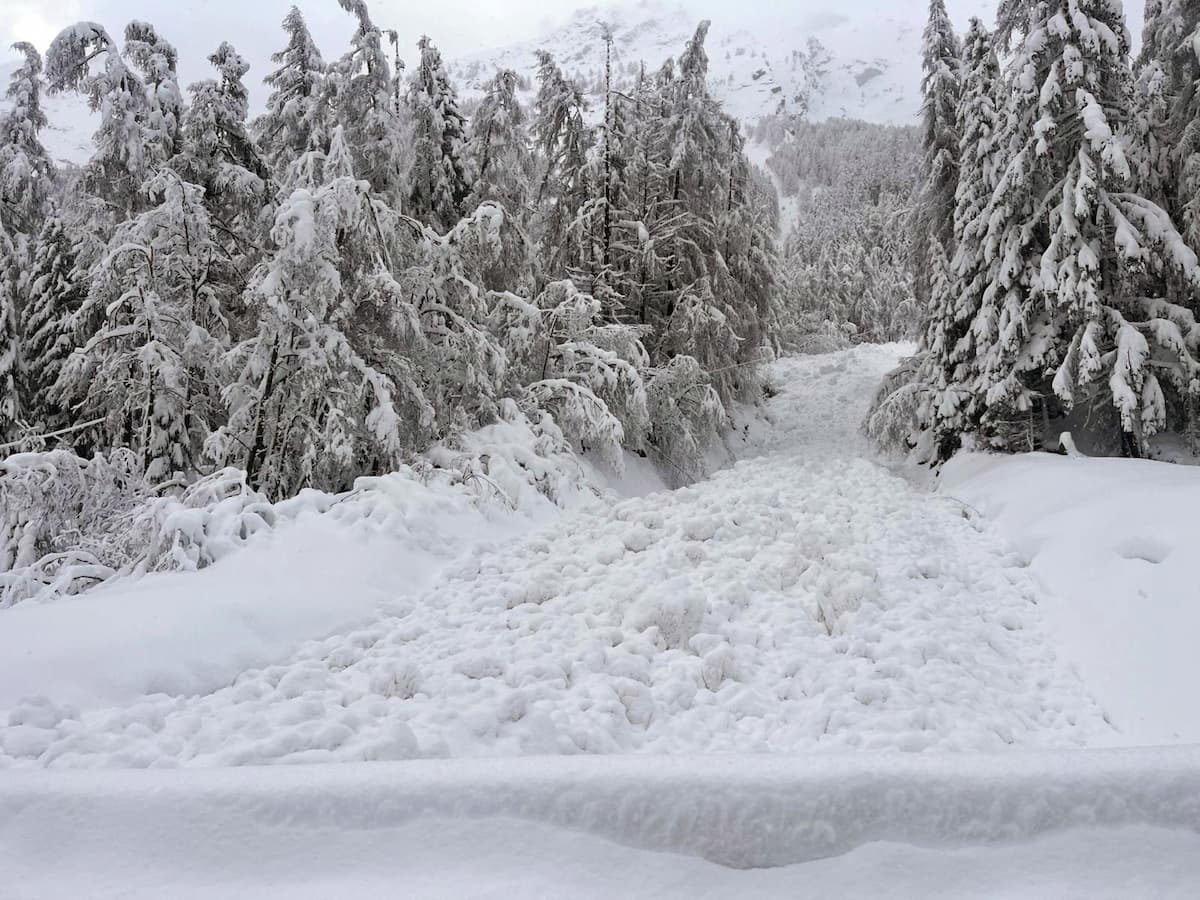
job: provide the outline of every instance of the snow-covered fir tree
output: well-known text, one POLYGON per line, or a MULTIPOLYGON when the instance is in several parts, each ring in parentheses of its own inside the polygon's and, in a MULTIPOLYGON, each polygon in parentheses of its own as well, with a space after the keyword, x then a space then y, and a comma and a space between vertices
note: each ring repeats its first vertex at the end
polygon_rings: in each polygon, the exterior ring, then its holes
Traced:
POLYGON ((17 286, 19 269, 16 262, 17 256, 14 242, 0 219, 0 441, 9 442, 22 427, 24 411, 22 399, 21 344, 21 328, 17 286))
MULTIPOLYGON (((396 380, 371 365, 351 331, 364 300, 349 257, 379 260, 382 251, 367 183, 356 178, 343 127, 335 127, 328 152, 310 170, 323 173, 320 186, 297 188, 279 204, 272 233, 275 253, 257 272, 247 290, 246 305, 258 311, 257 332, 231 349, 224 360, 230 381, 223 391, 229 419, 208 441, 208 452, 223 464, 243 467, 254 484, 271 496, 287 496, 308 485, 336 490, 349 487, 358 474, 383 472, 395 466, 409 436, 402 434, 396 380)), ((375 308, 381 317, 367 333, 393 340, 389 352, 400 355, 420 336, 417 315, 390 290, 387 272, 376 270, 375 308)), ((428 404, 418 396, 419 418, 429 420, 428 404)), ((411 376, 403 383, 410 388, 420 383, 411 376)))
POLYGON ((102 419, 96 433, 104 446, 132 448, 141 458, 146 476, 154 482, 183 478, 198 470, 201 444, 214 424, 218 389, 211 362, 221 354, 227 326, 208 277, 216 250, 201 190, 165 167, 146 183, 147 210, 119 225, 96 273, 81 316, 102 321, 94 335, 67 359, 52 395, 53 402, 75 409, 81 420, 102 419))
MULTIPOLYGON (((383 43, 383 32, 374 23, 364 0, 339 0, 340 5, 357 20, 349 51, 328 68, 324 89, 325 102, 335 113, 335 122, 345 130, 347 146, 351 151, 358 177, 369 182, 373 190, 398 202, 401 197, 412 137, 405 133, 395 95, 397 87, 383 43)), ((436 57, 437 66, 440 71, 440 57, 436 57)))
POLYGON ((984 431, 993 440, 1036 445, 1054 403, 1084 409, 1104 398, 1116 412, 1114 426, 1124 454, 1139 455, 1142 439, 1167 425, 1166 390, 1184 396, 1200 387, 1196 358, 1198 333, 1191 311, 1161 295, 1162 275, 1174 271, 1193 289, 1200 286, 1196 259, 1163 209, 1136 192, 1122 127, 1130 121, 1129 39, 1120 5, 1103 0, 1005 0, 999 10, 1002 40, 1017 38, 1007 82, 1012 95, 1005 136, 1007 160, 990 208, 985 253, 998 261, 996 278, 986 289, 973 328, 984 350, 979 391, 985 402, 984 431))
POLYGON ((6 431, 54 430, 46 439, 88 453, 128 452, 149 482, 186 484, 218 465, 243 469, 246 483, 281 498, 307 487, 347 489, 358 476, 386 474, 431 445, 514 416, 617 465, 629 448, 686 472, 724 424, 729 401, 755 397, 757 366, 772 339, 777 209, 768 181, 746 161, 741 131, 707 90, 706 26, 655 76, 641 71, 634 93, 619 87, 616 61, 591 77, 604 91, 602 124, 590 123, 582 90, 543 54, 533 113, 527 117, 519 98, 531 86, 511 71, 495 73, 468 122, 436 47, 423 38, 418 63, 407 72, 382 43, 397 36, 376 26, 362 0, 339 0, 357 23, 346 51, 326 65, 297 9, 284 18, 287 46, 275 56, 265 113, 249 125, 248 63, 226 42, 208 58, 216 73, 179 92, 177 52, 150 23, 131 22, 121 45, 99 24, 83 22, 60 33, 46 59, 51 90, 81 90, 99 115, 95 153, 82 174, 43 179, 61 212, 44 222, 35 266, 12 266, 14 234, 5 264, 37 285, 24 320, 18 298, 5 322, 39 357, 24 378, 14 339, 6 431))
POLYGON ((39 138, 39 132, 48 123, 40 105, 42 61, 34 46, 23 42, 14 45, 14 49, 23 55, 23 63, 12 73, 5 95, 12 108, 0 114, 0 217, 20 244, 20 236, 37 234, 47 199, 51 192, 54 168, 39 138))
POLYGON ((28 271, 41 221, 53 186, 54 169, 39 138, 39 132, 47 123, 40 105, 42 59, 32 45, 20 42, 13 48, 23 55, 23 62, 13 73, 5 95, 12 107, 0 115, 0 442, 11 438, 27 418, 28 392, 23 372, 27 351, 23 343, 22 316, 27 305, 28 271))
POLYGON ((410 199, 408 210, 414 217, 444 232, 453 226, 463 214, 470 189, 468 180, 465 120, 459 109, 457 94, 444 69, 440 52, 428 37, 422 37, 418 45, 420 58, 409 81, 407 104, 412 120, 414 156, 410 177, 410 199))
POLYGON ((272 202, 276 192, 273 174, 247 123, 248 93, 243 78, 250 67, 231 45, 223 42, 208 59, 220 74, 218 79, 206 79, 189 86, 192 101, 185 114, 180 153, 169 163, 185 180, 202 187, 215 245, 221 249, 212 262, 209 280, 232 324, 248 316, 237 300, 250 272, 262 257, 272 202))
POLYGON ((254 122, 254 132, 272 169, 278 175, 298 156, 311 149, 323 149, 328 139, 329 123, 323 94, 326 66, 299 9, 293 6, 281 24, 288 37, 287 46, 270 57, 279 67, 264 77, 264 83, 271 88, 264 114, 254 122))
POLYGON ((85 94, 92 109, 100 113, 100 124, 93 138, 95 149, 85 171, 85 185, 115 209, 130 214, 143 196, 140 189, 148 174, 172 154, 177 134, 178 89, 171 79, 175 57, 137 23, 130 25, 138 61, 155 77, 163 79, 161 98, 154 85, 147 85, 123 57, 119 47, 103 26, 93 22, 81 22, 62 31, 53 41, 47 53, 47 75, 49 91, 80 90, 85 94))
POLYGON ((1139 174, 1147 193, 1168 211, 1193 250, 1200 252, 1200 3, 1195 0, 1147 0, 1143 44, 1138 63, 1138 86, 1141 162, 1139 174))
POLYGON ((142 123, 146 145, 150 154, 150 166, 156 167, 174 157, 179 151, 184 104, 177 74, 177 51, 147 22, 135 21, 126 26, 124 52, 127 59, 140 71, 145 93, 146 116, 142 123))
POLYGON ((247 123, 248 107, 248 92, 243 79, 250 67, 230 43, 223 43, 207 58, 219 74, 219 79, 207 79, 188 86, 192 101, 185 116, 181 152, 171 163, 186 179, 205 188, 206 199, 211 209, 220 212, 224 228, 250 227, 266 200, 270 183, 270 173, 247 123))
POLYGON ((533 162, 527 127, 527 117, 517 95, 518 75, 510 70, 498 71, 488 84, 483 98, 471 119, 467 149, 471 187, 470 202, 473 206, 488 201, 499 203, 509 216, 521 221, 528 220, 529 191, 533 176, 533 162))
POLYGON ((946 302, 932 295, 936 260, 941 256, 949 257, 954 253, 953 216, 958 176, 958 147, 957 112, 961 90, 961 47, 946 10, 944 0, 930 0, 928 21, 924 34, 922 96, 922 133, 924 150, 923 187, 917 206, 914 227, 919 237, 914 247, 914 268, 919 298, 934 304, 946 302))
POLYGON ((587 178, 589 154, 595 137, 585 121, 586 103, 581 87, 566 77, 549 52, 538 51, 538 91, 535 102, 532 135, 538 168, 535 202, 538 210, 542 277, 551 281, 564 277, 583 260, 587 258, 587 246, 581 246, 577 220, 591 193, 587 178))
POLYGON ((961 435, 977 428, 980 405, 976 396, 977 362, 987 346, 988 334, 977 334, 971 329, 985 291, 995 276, 995 265, 988 262, 984 244, 992 196, 998 179, 1002 111, 999 98, 1000 68, 990 34, 981 21, 973 18, 963 44, 962 89, 956 120, 958 173, 953 219, 953 259, 947 259, 941 242, 934 246, 930 317, 924 345, 926 356, 921 376, 928 390, 926 407, 920 413, 932 445, 925 450, 943 461, 957 448, 961 435))
POLYGON ((48 214, 39 235, 29 279, 28 301, 22 323, 28 414, 29 420, 44 432, 66 426, 69 412, 53 401, 53 392, 65 362, 76 346, 79 313, 85 293, 79 280, 73 243, 60 215, 55 211, 48 214))

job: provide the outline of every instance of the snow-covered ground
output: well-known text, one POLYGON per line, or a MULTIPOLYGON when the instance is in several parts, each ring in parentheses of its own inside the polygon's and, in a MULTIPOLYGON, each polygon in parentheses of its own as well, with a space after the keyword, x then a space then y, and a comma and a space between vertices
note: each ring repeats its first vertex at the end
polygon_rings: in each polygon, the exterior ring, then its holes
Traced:
POLYGON ((345 897, 466 898, 929 897, 1096 898, 1191 898, 1200 879, 1200 756, 1194 748, 1137 752, 853 755, 806 757, 610 757, 427 761, 392 764, 146 772, 19 772, 0 779, 0 870, 6 898, 316 898, 345 897))
MULTIPOLYGON (((422 591, 419 578, 380 616, 229 679, 227 686, 201 694, 169 679, 154 696, 76 709, 88 696, 44 673, 72 648, 56 648, 49 667, 35 655, 20 688, 39 686, 49 700, 12 707, 13 727, 0 731, 0 763, 78 767, 338 762, 413 757, 635 752, 795 752, 817 750, 1002 750, 1008 747, 1080 746, 1105 740, 1111 730, 1076 676, 1059 661, 1037 615, 1038 586, 1020 558, 961 510, 871 462, 857 428, 865 395, 898 354, 896 348, 864 347, 826 357, 795 358, 777 364, 770 420, 735 438, 741 462, 692 487, 633 498, 565 515, 515 542, 471 546, 422 591)), ((342 588, 378 599, 378 585, 356 583, 359 549, 346 548, 342 588)), ((206 639, 184 620, 182 633, 221 654, 221 633, 206 639)), ((179 578, 184 592, 201 590, 202 575, 179 578)), ((361 616, 363 597, 356 597, 344 612, 361 616)), ((18 640, 33 649, 40 642, 18 629, 18 640)), ((103 595, 70 602, 99 608, 103 595)), ((162 580, 132 590, 163 591, 162 580)), ((330 591, 327 579, 313 582, 314 592, 330 591)), ((404 578, 403 560, 394 560, 394 576, 404 578)), ((279 563, 259 553, 259 566, 279 563)))
POLYGON ((864 895, 884 884, 900 896, 1188 896, 1200 878, 1200 758, 1195 750, 1083 750, 1125 742, 1198 740, 1186 695, 1197 673, 1181 654, 1194 631, 1185 554, 1196 542, 1184 524, 1195 486, 1177 467, 1144 463, 1126 497, 1107 490, 1109 461, 963 459, 948 470, 940 493, 875 459, 857 429, 876 382, 907 348, 864 346, 775 363, 768 412, 727 439, 732 465, 695 485, 672 492, 639 467, 603 500, 551 516, 489 522, 467 507, 413 520, 414 545, 341 542, 320 519, 298 523, 199 574, 155 576, 57 603, 0 613, 0 774, 0 871, 29 896, 337 896, 382 885, 410 896, 719 896, 864 895), (152 611, 159 616, 149 634, 103 625, 105 610, 152 611), (1160 533, 1142 522, 1171 502, 1181 511, 1160 533), (1074 552, 1072 536, 1103 538, 1103 551, 1074 552), (119 772, 113 769, 184 767, 209 771, 119 772), (225 767, 307 762, 271 771, 225 767), (1133 718, 1156 690, 1163 701, 1133 718), (196 626, 205 597, 219 598, 196 626), (256 586, 267 612, 254 613, 256 586))
POLYGON ((962 455, 945 468, 941 491, 971 505, 990 521, 1046 587, 1040 610, 1062 655, 1073 664, 1120 732, 1122 741, 1133 744, 1200 743, 1200 704, 1195 693, 1200 681, 1200 577, 1196 563, 1200 545, 1200 471, 1199 467, 1137 460, 1074 458, 1043 454, 1014 457, 962 455))

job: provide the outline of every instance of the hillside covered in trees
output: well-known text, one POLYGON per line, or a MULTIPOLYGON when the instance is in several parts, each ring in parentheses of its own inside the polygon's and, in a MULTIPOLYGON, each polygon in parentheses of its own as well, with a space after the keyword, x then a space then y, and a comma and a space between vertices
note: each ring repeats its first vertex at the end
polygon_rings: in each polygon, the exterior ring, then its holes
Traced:
POLYGON ((924 51, 923 184, 914 214, 918 242, 913 274, 930 296, 920 355, 888 381, 869 427, 887 443, 916 448, 924 459, 943 461, 964 445, 1015 450, 1053 448, 1066 430, 1088 451, 1142 457, 1159 441, 1175 447, 1185 438, 1194 456, 1200 434, 1200 266, 1200 92, 1200 5, 1190 0, 1153 0, 1147 3, 1143 46, 1135 62, 1130 59, 1131 39, 1121 4, 1097 0, 1001 2, 995 30, 975 19, 963 38, 953 30, 943 0, 932 0, 924 51))
POLYGON ((45 55, 24 43, 0 124, 0 442, 7 497, 0 571, 63 558, 53 513, 110 490, 128 498, 248 491, 278 501, 310 488, 345 492, 360 478, 390 473, 435 445, 453 449, 461 436, 499 422, 517 423, 544 452, 585 451, 619 469, 626 451, 649 457, 671 472, 689 472, 726 422, 731 404, 759 397, 758 363, 770 356, 776 313, 776 202, 769 181, 744 158, 741 128, 708 93, 707 22, 659 71, 640 70, 632 91, 609 90, 596 111, 548 53, 539 54, 535 102, 522 107, 513 71, 497 71, 468 119, 432 40, 423 37, 406 69, 392 33, 376 25, 362 0, 341 0, 358 27, 340 58, 323 60, 298 8, 285 18, 265 112, 249 116, 246 64, 229 42, 213 50, 213 78, 183 87, 169 35, 146 22, 130 22, 121 34, 87 21, 63 30, 45 55), (93 158, 80 169, 56 169, 39 141, 44 94, 80 91, 100 116, 93 158), (17 452, 46 450, 51 462, 17 452))

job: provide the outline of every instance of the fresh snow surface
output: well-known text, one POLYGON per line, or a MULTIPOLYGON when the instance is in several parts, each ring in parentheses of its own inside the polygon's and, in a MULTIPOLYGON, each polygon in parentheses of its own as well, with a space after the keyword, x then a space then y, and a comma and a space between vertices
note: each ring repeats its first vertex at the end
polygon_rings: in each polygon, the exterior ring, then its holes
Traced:
MULTIPOLYGON (((1163 691, 1155 712, 1185 738, 1195 674, 1151 654, 1138 629, 1103 632, 1081 603, 1094 566, 1093 595, 1126 602, 1113 585, 1127 562, 1156 614, 1155 651, 1170 657, 1195 630, 1182 598, 1155 583, 1197 543, 1183 520, 1195 486, 1173 467, 1141 465, 1127 495, 1113 492, 1109 461, 960 459, 946 471, 942 495, 876 461, 857 428, 879 377, 909 348, 862 346, 835 354, 779 360, 770 375, 776 393, 762 418, 747 417, 721 454, 741 460, 698 485, 671 492, 641 463, 607 483, 585 463, 585 481, 612 489, 599 501, 530 517, 528 495, 510 518, 442 494, 402 504, 400 532, 307 516, 203 572, 123 582, 79 598, 0 612, 0 818, 0 882, 13 898, 95 898, 636 896, 1193 897, 1200 878, 1200 752, 1195 748, 1090 750, 1151 731, 1129 729, 1120 701, 1141 682, 1163 691), (1113 521, 1162 513, 1167 495, 1180 511, 1161 531, 1113 521), (1122 559, 1070 554, 1074 533, 1122 559), (1104 646, 1118 663, 1090 669, 1083 651, 1104 646), (1092 687, 1126 733, 1113 730, 1088 692, 1092 687), (957 753, 846 753, 857 750, 953 750, 957 753), (352 765, 230 767, 284 762, 352 765)), ((491 471, 514 497, 528 485, 499 473, 496 453, 491 471)))
POLYGON ((637 757, 424 761, 396 764, 147 772, 13 772, 0 779, 0 865, 6 897, 21 900, 56 898, 315 898, 369 896, 417 898, 610 897, 833 897, 1192 898, 1200 878, 1200 754, 1194 749, 1011 754, 993 756, 912 754, 798 757, 637 757))
POLYGON ((1062 655, 1077 667, 1081 677, 1120 732, 1120 741, 1136 744, 1200 743, 1200 704, 1195 697, 1200 678, 1200 655, 1195 647, 1200 628, 1200 580, 1197 575, 1197 553, 1200 546, 1200 467, 1137 460, 1073 458, 1042 454, 1008 457, 964 454, 943 469, 941 491, 982 512, 1046 587, 1040 610, 1062 655))
MULTIPOLYGON (((211 766, 525 754, 969 750, 1081 746, 1111 740, 1111 729, 1075 674, 1058 661, 1035 604, 1043 593, 1026 566, 983 522, 873 462, 857 428, 872 388, 904 348, 865 346, 829 356, 786 359, 775 365, 770 421, 747 426, 732 443, 743 461, 692 487, 587 507, 504 545, 470 544, 425 587, 398 565, 388 582, 360 587, 352 568, 343 572, 336 594, 398 588, 386 613, 233 677, 209 694, 172 683, 154 686, 162 693, 101 705, 54 689, 88 670, 71 666, 73 635, 63 617, 46 633, 27 632, 20 639, 35 646, 66 641, 58 659, 70 670, 56 676, 44 660, 7 691, 10 727, 0 730, 0 765, 75 767, 211 766), (12 694, 32 691, 43 677, 49 699, 12 703, 12 694)), ((247 594, 277 578, 302 583, 268 563, 235 589, 247 594)), ((202 598, 201 576, 175 576, 182 592, 202 598)), ((388 578, 386 554, 366 569, 388 578)), ((452 544, 451 530, 432 535, 431 545, 452 544)), ((315 594, 331 590, 328 577, 311 585, 315 594)))

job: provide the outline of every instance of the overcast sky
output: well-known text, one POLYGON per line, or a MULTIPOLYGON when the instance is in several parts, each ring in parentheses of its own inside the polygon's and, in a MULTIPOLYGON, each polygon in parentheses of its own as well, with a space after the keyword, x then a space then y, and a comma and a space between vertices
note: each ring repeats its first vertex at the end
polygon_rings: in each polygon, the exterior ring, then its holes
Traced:
MULTIPOLYGON (((111 0, 0 0, 0 48, 19 40, 30 40, 43 50, 62 27, 82 19, 97 21, 117 35, 131 18, 150 21, 181 50, 181 76, 185 83, 208 75, 204 58, 223 40, 229 40, 254 64, 255 72, 264 73, 267 56, 283 44, 279 24, 293 2, 301 8, 328 59, 340 55, 353 23, 333 0, 111 0)), ((432 0, 423 4, 407 0, 368 0, 377 25, 398 29, 409 53, 421 33, 430 34, 448 59, 536 37, 562 22, 576 10, 598 4, 584 0, 432 0)), ((685 0, 678 4, 701 17, 710 17, 728 27, 733 15, 743 27, 770 27, 771 21, 785 14, 792 23, 826 11, 867 19, 883 5, 891 16, 908 7, 917 21, 923 21, 928 0, 685 0)), ((996 0, 948 0, 949 11, 960 29, 965 29, 968 17, 975 14, 990 20, 996 0)), ((1139 33, 1144 0, 1126 0, 1131 30, 1139 33)), ((617 0, 602 5, 635 5, 639 0, 617 0)))

